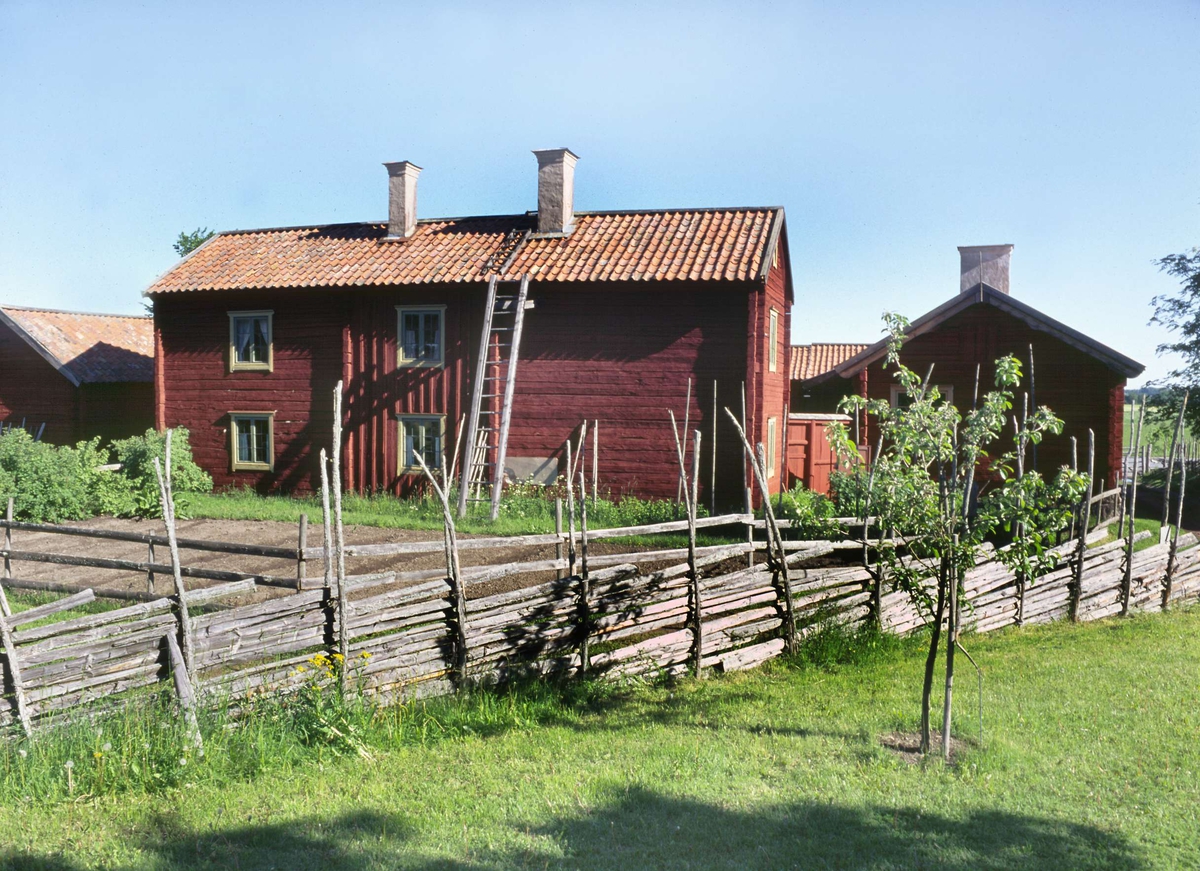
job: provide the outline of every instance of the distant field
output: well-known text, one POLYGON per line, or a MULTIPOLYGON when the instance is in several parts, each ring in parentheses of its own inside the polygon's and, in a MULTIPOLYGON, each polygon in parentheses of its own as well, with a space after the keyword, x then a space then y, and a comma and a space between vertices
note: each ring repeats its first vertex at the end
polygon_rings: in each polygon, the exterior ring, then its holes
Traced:
MULTIPOLYGON (((1145 425, 1141 444, 1152 444, 1154 455, 1160 455, 1168 450, 1173 428, 1171 423, 1163 421, 1145 425)), ((1124 407, 1124 447, 1128 448, 1131 444, 1136 423, 1135 409, 1132 404, 1126 403, 1124 407)))

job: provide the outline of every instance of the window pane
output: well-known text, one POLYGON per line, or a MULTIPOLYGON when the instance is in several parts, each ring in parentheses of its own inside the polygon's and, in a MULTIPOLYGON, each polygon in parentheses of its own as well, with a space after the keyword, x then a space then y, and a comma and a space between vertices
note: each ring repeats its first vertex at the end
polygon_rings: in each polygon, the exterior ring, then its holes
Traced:
POLYGON ((253 326, 252 319, 242 318, 234 318, 235 346, 235 361, 240 363, 252 362, 252 348, 253 326))
POLYGON ((249 420, 236 420, 237 444, 237 462, 252 462, 252 431, 249 420))
POLYGON ((403 359, 408 360, 419 360, 420 338, 420 314, 408 312, 402 315, 402 329, 403 359))
POLYGON ((264 316, 251 319, 254 339, 251 350, 254 362, 264 363, 268 362, 270 340, 268 334, 268 319, 264 316))
POLYGON ((269 463, 269 454, 268 437, 269 427, 267 421, 263 420, 254 420, 255 444, 255 455, 254 462, 263 463, 269 463))
POLYGON ((424 352, 423 359, 433 361, 440 359, 440 313, 425 313, 424 318, 424 352))

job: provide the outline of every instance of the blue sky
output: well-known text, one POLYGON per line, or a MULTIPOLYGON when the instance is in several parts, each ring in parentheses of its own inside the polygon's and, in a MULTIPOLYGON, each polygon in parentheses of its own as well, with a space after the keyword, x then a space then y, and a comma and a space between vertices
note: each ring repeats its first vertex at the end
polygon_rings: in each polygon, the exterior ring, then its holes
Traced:
POLYGON ((0 300, 14 304, 135 312, 141 290, 177 259, 170 245, 179 231, 382 219, 386 213, 386 160, 410 159, 424 167, 418 204, 421 216, 516 212, 536 207, 534 148, 565 145, 579 154, 576 203, 580 209, 783 204, 787 209, 797 300, 793 332, 797 341, 874 341, 885 308, 916 316, 957 292, 957 245, 1013 242, 1013 294, 1147 364, 1150 377, 1170 368, 1153 350, 1166 334, 1148 325, 1150 297, 1177 287, 1151 261, 1200 244, 1200 3, 975 4, 565 3, 30 3, 0 0, 0 300))

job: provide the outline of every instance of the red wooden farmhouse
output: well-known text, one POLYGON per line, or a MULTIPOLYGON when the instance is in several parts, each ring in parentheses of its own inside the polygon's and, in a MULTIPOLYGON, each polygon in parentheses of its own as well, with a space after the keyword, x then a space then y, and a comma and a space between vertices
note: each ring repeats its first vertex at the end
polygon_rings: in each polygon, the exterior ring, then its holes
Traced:
MULTIPOLYGON (((962 413, 971 410, 977 362, 980 366, 981 391, 993 385, 994 359, 1010 354, 1022 361, 1025 376, 1021 390, 1029 394, 1030 406, 1048 406, 1066 422, 1062 436, 1050 436, 1036 449, 1036 469, 1046 475, 1072 461, 1070 437, 1076 438, 1080 467, 1086 467, 1089 428, 1095 435, 1096 477, 1111 487, 1118 481, 1122 460, 1125 383, 1143 372, 1143 365, 1053 319, 1009 294, 1009 266, 1013 245, 960 247, 961 293, 911 323, 900 361, 922 374, 933 364, 932 380, 962 413)), ((886 341, 868 345, 798 346, 792 349, 793 376, 789 433, 789 476, 823 492, 828 486, 828 446, 823 437, 823 423, 842 397, 850 393, 896 402, 899 397, 893 373, 883 368, 886 341)), ((875 444, 875 432, 859 432, 863 445, 875 444)))
POLYGON ((502 467, 511 479, 550 480, 564 469, 563 446, 585 420, 598 429, 598 477, 602 490, 656 497, 676 496, 677 469, 667 408, 703 432, 704 501, 709 500, 713 431, 716 422, 716 498, 721 505, 742 503, 741 447, 721 408, 740 409, 744 383, 750 438, 765 443, 774 482, 782 477, 783 432, 788 390, 787 353, 792 291, 783 208, 744 208, 587 212, 574 210, 573 180, 577 157, 565 149, 538 151, 538 211, 509 215, 419 220, 416 212, 418 167, 408 162, 389 164, 389 221, 225 232, 214 237, 148 288, 155 312, 157 426, 189 428, 196 459, 220 485, 246 485, 261 491, 313 489, 318 477, 317 451, 330 443, 333 388, 344 380, 345 485, 361 491, 405 492, 418 480, 417 453, 433 465, 475 455, 477 474, 504 454, 502 467))
POLYGON ((148 317, 96 314, 10 306, 0 307, 0 424, 22 427, 49 443, 68 444, 98 436, 107 441, 144 432, 153 425, 153 324, 148 317))

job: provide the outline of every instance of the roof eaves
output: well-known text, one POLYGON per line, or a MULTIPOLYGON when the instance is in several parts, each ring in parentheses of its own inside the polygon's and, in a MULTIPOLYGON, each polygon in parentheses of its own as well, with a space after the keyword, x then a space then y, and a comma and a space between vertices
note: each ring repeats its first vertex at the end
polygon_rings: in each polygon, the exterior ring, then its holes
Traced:
POLYGON ((62 361, 56 357, 7 313, 4 309, 0 307, 0 322, 7 326, 67 379, 73 386, 77 387, 81 386, 81 381, 75 373, 62 361))
MULTIPOLYGON (((975 304, 987 304, 1013 315, 1034 329, 1049 334, 1095 358, 1129 378, 1135 377, 1144 371, 1144 365, 1091 338, 1001 291, 981 283, 959 294, 913 321, 905 332, 908 341, 930 331, 953 316, 975 304)), ((839 377, 849 377, 883 357, 887 350, 887 339, 881 339, 833 370, 839 377)), ((828 374, 816 378, 824 379, 828 374)))
POLYGON ((773 214, 772 225, 764 251, 760 269, 759 280, 766 281, 773 264, 775 252, 780 240, 785 220, 784 206, 772 207, 773 214))

